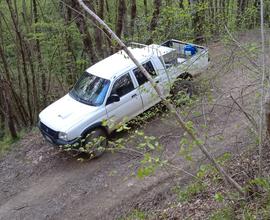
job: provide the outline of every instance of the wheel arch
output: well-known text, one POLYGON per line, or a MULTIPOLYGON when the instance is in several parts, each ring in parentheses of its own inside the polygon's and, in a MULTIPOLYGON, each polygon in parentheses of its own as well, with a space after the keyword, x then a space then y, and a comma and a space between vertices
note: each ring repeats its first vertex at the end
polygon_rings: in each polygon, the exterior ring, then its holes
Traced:
POLYGON ((184 72, 182 73, 176 78, 179 79, 192 80, 193 78, 192 74, 191 74, 188 72, 184 72))
POLYGON ((108 129, 107 127, 102 125, 102 122, 98 122, 96 123, 95 123, 91 125, 85 129, 84 130, 81 135, 82 138, 83 136, 83 138, 92 131, 96 129, 101 129, 105 131, 107 137, 109 134, 108 129))

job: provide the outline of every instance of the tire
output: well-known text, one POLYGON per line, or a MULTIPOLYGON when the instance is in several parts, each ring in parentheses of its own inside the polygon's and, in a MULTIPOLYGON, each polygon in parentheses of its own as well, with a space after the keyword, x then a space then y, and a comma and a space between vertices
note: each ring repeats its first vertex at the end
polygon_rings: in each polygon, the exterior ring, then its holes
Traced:
POLYGON ((185 104, 192 96, 194 92, 194 85, 192 81, 190 80, 181 79, 177 79, 177 80, 174 84, 171 91, 172 96, 173 100, 177 106, 178 105, 185 104))
POLYGON ((172 94, 175 95, 179 93, 179 92, 183 92, 189 96, 187 97, 192 97, 194 90, 194 86, 192 81, 191 80, 187 80, 179 79, 174 83, 172 90, 172 94))
POLYGON ((107 136, 105 131, 101 128, 96 128, 87 134, 85 138, 84 146, 86 153, 90 155, 90 158, 95 158, 99 157, 104 154, 105 151, 108 144, 107 136))

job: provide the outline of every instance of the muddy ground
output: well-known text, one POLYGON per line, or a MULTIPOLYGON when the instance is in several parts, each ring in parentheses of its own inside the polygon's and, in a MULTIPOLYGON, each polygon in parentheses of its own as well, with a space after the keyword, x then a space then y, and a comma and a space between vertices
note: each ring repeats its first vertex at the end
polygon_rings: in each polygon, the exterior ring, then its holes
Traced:
MULTIPOLYGON (((75 158, 66 153, 60 152, 44 141, 39 132, 31 132, 10 151, 0 162, 0 219, 6 220, 25 219, 116 219, 135 209, 150 210, 161 208, 168 204, 175 196, 171 189, 177 184, 183 186, 191 177, 181 172, 171 169, 159 169, 155 174, 143 179, 139 179, 134 175, 142 158, 138 155, 130 152, 105 153, 102 157, 90 161, 80 162, 75 158)), ((260 79, 254 67, 243 54, 237 54, 240 49, 232 43, 226 46, 220 41, 209 45, 211 64, 208 71, 195 80, 198 85, 205 80, 211 83, 207 85, 209 94, 199 94, 199 100, 193 108, 182 106, 180 110, 188 110, 187 118, 192 119, 202 134, 207 133, 207 142, 209 150, 217 157, 225 152, 238 152, 251 146, 255 141, 250 124, 245 114, 240 110, 240 106, 258 122, 256 95, 258 90, 260 79), (230 94, 235 98, 238 104, 233 101, 230 94)), ((179 150, 179 141, 183 133, 182 129, 178 128, 173 117, 166 115, 154 117, 142 126, 146 134, 158 137, 160 142, 165 148, 164 157, 172 159, 173 164, 193 174, 201 163, 208 162, 198 149, 193 149, 193 161, 189 162, 180 156, 173 158, 179 150)), ((259 46, 259 30, 241 34, 238 39, 242 44, 255 43, 259 46)), ((116 134, 120 137, 125 137, 129 134, 125 133, 116 134)), ((261 56, 256 56, 251 59, 257 62, 261 56)), ((134 147, 135 143, 128 143, 130 148, 134 147)))

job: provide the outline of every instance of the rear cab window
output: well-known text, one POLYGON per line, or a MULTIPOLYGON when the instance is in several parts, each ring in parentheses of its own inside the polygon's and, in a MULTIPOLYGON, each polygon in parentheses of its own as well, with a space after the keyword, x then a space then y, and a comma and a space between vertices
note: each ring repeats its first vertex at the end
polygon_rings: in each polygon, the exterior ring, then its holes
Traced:
MULTIPOLYGON (((144 74, 138 69, 140 68, 137 68, 133 70, 133 72, 138 82, 139 86, 140 86, 147 82, 148 81, 144 74)), ((151 61, 146 62, 148 63, 143 64, 143 66, 154 79, 157 75, 157 74, 151 61)))

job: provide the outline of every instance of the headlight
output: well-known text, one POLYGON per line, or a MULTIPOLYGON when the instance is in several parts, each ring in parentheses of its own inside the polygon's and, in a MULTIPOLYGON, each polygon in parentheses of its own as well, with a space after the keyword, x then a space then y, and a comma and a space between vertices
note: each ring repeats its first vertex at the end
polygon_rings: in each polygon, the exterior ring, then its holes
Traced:
POLYGON ((67 134, 63 132, 59 132, 59 136, 58 134, 59 139, 66 140, 67 142, 68 138, 67 134))

